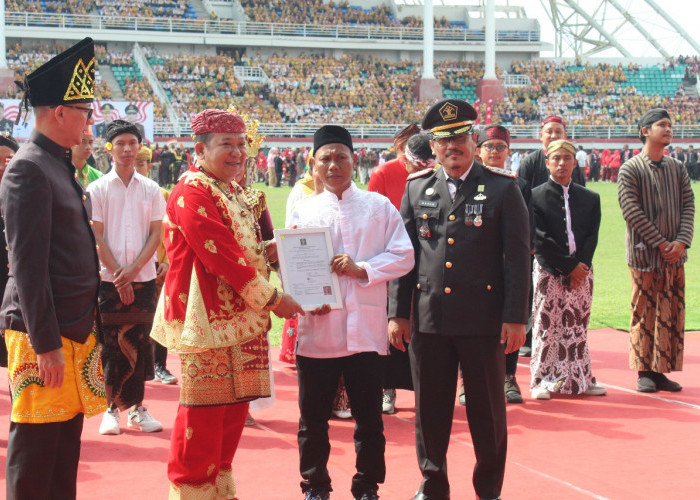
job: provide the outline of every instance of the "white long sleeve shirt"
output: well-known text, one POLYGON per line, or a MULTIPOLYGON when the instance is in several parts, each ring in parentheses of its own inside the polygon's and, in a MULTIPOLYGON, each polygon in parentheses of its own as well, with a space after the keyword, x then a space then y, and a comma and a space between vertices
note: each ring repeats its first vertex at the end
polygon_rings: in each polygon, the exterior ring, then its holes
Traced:
POLYGON ((373 192, 362 191, 353 184, 342 195, 341 201, 332 193, 325 191, 298 205, 289 220, 288 227, 329 227, 334 254, 348 254, 354 262, 366 270, 368 279, 362 280, 340 275, 339 282, 344 308, 331 310, 328 314, 320 316, 307 315, 299 318, 297 341, 297 355, 315 358, 336 358, 363 352, 377 352, 382 355, 388 354, 387 316, 386 312, 387 294, 386 282, 407 274, 414 266, 414 250, 399 213, 386 197, 373 192))

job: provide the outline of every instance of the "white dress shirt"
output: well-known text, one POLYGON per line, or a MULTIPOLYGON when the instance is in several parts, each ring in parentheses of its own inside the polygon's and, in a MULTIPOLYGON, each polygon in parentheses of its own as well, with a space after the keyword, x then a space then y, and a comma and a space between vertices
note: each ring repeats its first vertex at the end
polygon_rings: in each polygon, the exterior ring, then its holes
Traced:
MULTIPOLYGON (((152 221, 163 221, 166 204, 162 193, 157 183, 135 172, 126 187, 114 169, 88 186, 87 191, 90 195, 93 209, 92 214, 93 220, 103 223, 104 227, 103 237, 112 254, 120 266, 130 265, 136 259, 147 241, 152 221)), ((146 282, 156 278, 156 270, 151 258, 134 278, 134 282, 146 282)), ((102 281, 114 282, 114 277, 101 262, 102 281)))
MULTIPOLYGON (((565 186, 558 183, 561 187, 562 186, 565 205, 566 225, 567 235, 569 246, 568 245, 570 255, 575 254, 576 250, 576 246, 575 237, 573 231, 572 232, 571 216, 569 200, 569 188, 571 184, 571 180, 568 185, 565 186)), ((551 176, 549 177, 555 182, 556 182, 551 176)))
POLYGON ((366 270, 368 279, 362 280, 345 276, 338 276, 344 308, 331 310, 327 315, 313 316, 308 313, 299 319, 297 339, 297 355, 315 358, 336 358, 363 352, 377 352, 382 355, 388 354, 387 316, 386 312, 387 296, 386 283, 410 272, 414 264, 414 250, 400 214, 387 198, 377 193, 364 191, 351 184, 340 200, 332 193, 326 191, 308 199, 296 207, 287 226, 310 227, 329 227, 334 254, 348 254, 355 263, 366 270))

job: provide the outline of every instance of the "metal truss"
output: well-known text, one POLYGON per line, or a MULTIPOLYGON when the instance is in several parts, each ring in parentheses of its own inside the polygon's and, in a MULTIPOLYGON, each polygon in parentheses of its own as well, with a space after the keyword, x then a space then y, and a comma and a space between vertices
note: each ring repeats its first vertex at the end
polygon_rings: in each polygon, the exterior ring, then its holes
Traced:
POLYGON ((663 58, 668 58, 672 55, 659 40, 658 31, 664 31, 682 39, 700 54, 700 44, 683 29, 668 13, 653 0, 638 0, 635 4, 635 11, 641 4, 651 12, 642 18, 621 4, 620 0, 539 0, 547 12, 555 31, 555 56, 560 57, 572 52, 577 56, 586 57, 611 49, 626 57, 632 57, 623 40, 619 35, 631 29, 641 35, 663 58), (657 32, 656 37, 651 31, 657 32))

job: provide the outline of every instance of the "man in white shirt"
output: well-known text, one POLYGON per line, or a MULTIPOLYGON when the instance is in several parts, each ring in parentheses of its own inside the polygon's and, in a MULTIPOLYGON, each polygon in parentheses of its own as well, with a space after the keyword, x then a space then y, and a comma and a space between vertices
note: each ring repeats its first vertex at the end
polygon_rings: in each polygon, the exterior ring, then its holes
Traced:
POLYGON ((588 157, 587 153, 583 150, 583 146, 579 145, 578 150, 575 156, 577 163, 578 168, 581 175, 585 180, 586 177, 586 168, 588 157))
POLYGON ((314 135, 314 156, 310 161, 325 190, 296 208, 289 222, 290 227, 329 227, 335 255, 330 264, 332 272, 338 274, 344 308, 331 310, 328 304, 299 319, 296 359, 299 384, 299 403, 301 414, 298 436, 303 491, 307 500, 327 500, 331 489, 331 481, 327 468, 329 453, 328 424, 339 378, 343 375, 356 425, 354 436, 357 453, 356 470, 351 489, 354 499, 372 500, 377 498, 378 484, 384 482, 385 470, 382 413, 382 384, 380 356, 388 354, 386 302, 386 283, 411 271, 414 263, 414 250, 399 213, 387 198, 379 194, 358 189, 351 179, 357 159, 349 132, 340 126, 323 126, 314 135))
POLYGON ((157 298, 155 278, 154 254, 161 240, 161 226, 165 211, 165 201, 158 185, 135 171, 136 156, 140 149, 142 138, 139 131, 132 123, 115 119, 106 130, 107 148, 112 156, 114 169, 88 186, 93 206, 94 229, 101 265, 100 310, 104 325, 102 355, 108 404, 99 432, 104 435, 120 434, 119 411, 129 409, 127 427, 144 432, 162 431, 162 425, 152 417, 143 405, 145 381, 154 379, 153 347, 149 335, 157 298))

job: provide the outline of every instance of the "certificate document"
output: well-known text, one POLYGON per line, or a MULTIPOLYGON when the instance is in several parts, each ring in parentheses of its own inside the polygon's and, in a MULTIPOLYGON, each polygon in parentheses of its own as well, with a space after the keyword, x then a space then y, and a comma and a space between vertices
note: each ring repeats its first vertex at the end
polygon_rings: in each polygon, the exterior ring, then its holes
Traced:
POLYGON ((331 272, 330 265, 331 260, 334 255, 328 226, 319 228, 306 228, 274 230, 282 283, 285 292, 290 294, 302 307, 306 311, 311 311, 327 303, 333 309, 343 308, 338 278, 336 274, 331 272))

